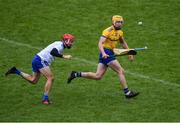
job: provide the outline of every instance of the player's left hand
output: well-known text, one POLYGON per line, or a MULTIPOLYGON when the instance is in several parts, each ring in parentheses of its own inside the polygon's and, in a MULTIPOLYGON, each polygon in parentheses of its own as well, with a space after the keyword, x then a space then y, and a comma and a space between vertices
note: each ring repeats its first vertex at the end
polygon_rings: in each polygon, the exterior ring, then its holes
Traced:
POLYGON ((128 55, 129 62, 130 60, 131 62, 134 61, 134 56, 132 55, 128 55))
POLYGON ((63 58, 66 59, 71 59, 73 57, 70 55, 63 55, 63 58))

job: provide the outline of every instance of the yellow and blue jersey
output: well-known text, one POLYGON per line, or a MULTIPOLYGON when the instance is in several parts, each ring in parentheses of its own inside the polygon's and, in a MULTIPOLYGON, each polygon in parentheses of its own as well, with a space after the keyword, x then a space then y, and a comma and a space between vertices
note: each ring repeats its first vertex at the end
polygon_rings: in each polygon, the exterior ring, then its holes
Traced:
POLYGON ((115 30, 113 26, 111 26, 109 27, 104 30, 103 29, 102 36, 103 36, 107 38, 103 44, 103 47, 106 48, 111 49, 115 48, 120 41, 120 38, 123 37, 123 31, 121 30, 115 30))

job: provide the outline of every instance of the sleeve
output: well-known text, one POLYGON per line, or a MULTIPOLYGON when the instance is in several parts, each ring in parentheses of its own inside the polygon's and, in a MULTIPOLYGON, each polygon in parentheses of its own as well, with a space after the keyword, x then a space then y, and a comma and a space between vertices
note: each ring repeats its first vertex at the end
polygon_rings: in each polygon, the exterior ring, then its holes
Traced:
POLYGON ((58 50, 55 48, 53 48, 50 53, 52 56, 59 57, 63 57, 63 55, 61 54, 59 54, 58 50))
POLYGON ((124 35, 123 31, 121 31, 120 36, 123 37, 124 37, 124 35))
POLYGON ((107 38, 109 35, 109 31, 105 30, 103 30, 102 35, 102 36, 107 38))

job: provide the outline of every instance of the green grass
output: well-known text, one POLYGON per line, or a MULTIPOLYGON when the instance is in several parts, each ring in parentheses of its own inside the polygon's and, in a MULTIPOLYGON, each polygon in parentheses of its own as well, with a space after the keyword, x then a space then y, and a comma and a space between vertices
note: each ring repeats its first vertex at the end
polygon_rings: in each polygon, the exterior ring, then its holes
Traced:
POLYGON ((179 62, 180 56, 178 52, 180 44, 180 25, 179 21, 180 17, 180 0, 102 0, 17 0, 0 0, 0 65, 0 88, 1 92, 0 97, 0 121, 4 122, 9 121, 63 121, 93 121, 102 122, 123 121, 127 122, 134 121, 138 122, 145 121, 153 122, 154 121, 159 122, 163 121, 172 122, 180 121, 180 109, 179 105, 180 99, 180 64, 179 62), (66 84, 66 78, 71 70, 86 71, 96 71, 96 64, 98 60, 98 49, 97 44, 102 30, 111 25, 110 17, 115 14, 123 15, 125 22, 123 29, 126 40, 130 47, 139 47, 148 46, 150 49, 145 52, 139 52, 136 58, 135 62, 129 63, 127 57, 122 57, 118 58, 121 64, 126 71, 126 77, 130 88, 142 92, 137 98, 130 100, 125 99, 122 91, 120 88, 117 75, 112 70, 108 70, 102 80, 98 81, 83 79, 82 78, 74 80, 72 84, 66 84), (50 96, 53 104, 49 106, 45 106, 41 104, 41 98, 45 82, 45 78, 42 77, 37 85, 32 85, 14 75, 8 77, 4 77, 4 73, 9 67, 15 66, 31 74, 31 60, 35 53, 39 51, 35 48, 17 45, 18 43, 27 44, 34 47, 43 48, 55 40, 58 40, 63 33, 71 33, 75 35, 77 40, 74 46, 71 50, 65 50, 65 54, 72 54, 76 59, 70 61, 58 59, 52 64, 52 69, 55 76, 55 81, 50 96), (142 21, 144 25, 137 25, 138 21, 142 21), (13 43, 8 42, 13 41, 13 43))

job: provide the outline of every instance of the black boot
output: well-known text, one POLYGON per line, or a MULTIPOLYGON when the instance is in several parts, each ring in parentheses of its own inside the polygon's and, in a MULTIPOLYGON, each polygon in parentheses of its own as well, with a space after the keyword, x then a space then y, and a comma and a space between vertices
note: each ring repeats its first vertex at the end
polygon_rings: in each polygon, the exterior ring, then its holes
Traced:
POLYGON ((130 91, 128 95, 127 93, 125 96, 127 98, 132 98, 140 94, 138 93, 140 92, 136 92, 130 91))
POLYGON ((68 80, 67 83, 71 83, 71 79, 72 80, 77 77, 74 75, 78 73, 76 71, 72 71, 69 77, 68 76, 68 80))
POLYGON ((17 69, 15 68, 17 67, 13 67, 9 69, 5 74, 5 76, 9 75, 10 74, 16 74, 17 69))

